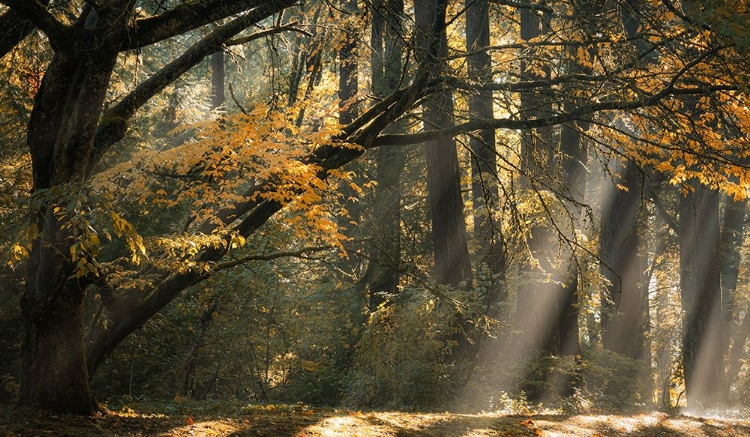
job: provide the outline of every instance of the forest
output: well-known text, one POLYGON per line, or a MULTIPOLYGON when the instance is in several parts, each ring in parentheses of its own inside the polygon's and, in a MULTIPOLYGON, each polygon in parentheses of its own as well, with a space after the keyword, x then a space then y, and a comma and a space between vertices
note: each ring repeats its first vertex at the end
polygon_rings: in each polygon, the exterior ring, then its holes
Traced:
POLYGON ((750 6, 742 0, 0 0, 0 403, 12 408, 87 416, 142 403, 207 405, 231 401, 301 413, 317 408, 348 408, 356 419, 361 411, 580 412, 749 413, 750 405, 750 235, 746 232, 750 171, 750 6))

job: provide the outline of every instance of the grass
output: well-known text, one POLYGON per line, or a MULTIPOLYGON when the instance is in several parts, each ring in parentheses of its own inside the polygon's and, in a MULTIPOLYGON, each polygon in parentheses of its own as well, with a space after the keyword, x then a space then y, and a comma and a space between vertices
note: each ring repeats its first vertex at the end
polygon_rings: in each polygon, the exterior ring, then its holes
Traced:
POLYGON ((374 437, 461 436, 553 436, 588 437, 651 436, 667 437, 674 436, 750 436, 750 421, 742 418, 705 418, 659 413, 648 413, 628 416, 601 414, 546 414, 508 415, 496 413, 471 414, 398 412, 394 411, 353 411, 337 409, 319 409, 300 404, 294 405, 246 405, 235 403, 221 403, 171 402, 167 403, 142 403, 118 406, 105 414, 92 417, 82 417, 13 410, 9 407, 0 407, 0 437, 31 436, 61 436, 72 437, 95 436, 149 436, 172 437, 217 436, 245 437, 254 436, 279 437, 337 437, 351 436, 374 437))

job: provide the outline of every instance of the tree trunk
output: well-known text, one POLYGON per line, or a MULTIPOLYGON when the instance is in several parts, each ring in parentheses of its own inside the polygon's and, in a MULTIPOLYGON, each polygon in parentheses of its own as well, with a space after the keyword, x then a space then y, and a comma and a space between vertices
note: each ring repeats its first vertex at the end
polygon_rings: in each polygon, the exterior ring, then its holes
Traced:
MULTIPOLYGON (((506 265, 504 241, 499 221, 493 218, 499 202, 499 192, 497 182, 497 176, 495 133, 494 129, 484 129, 471 136, 469 146, 472 156, 472 195, 474 214, 474 238, 480 242, 480 265, 486 265, 489 283, 485 298, 486 311, 490 311, 492 303, 505 300, 506 294, 502 283, 506 265)), ((482 49, 490 45, 489 5, 486 0, 475 1, 466 0, 466 51, 472 53, 468 57, 468 81, 479 83, 492 83, 491 61, 489 53, 482 49)), ((471 119, 490 119, 494 117, 492 92, 487 90, 479 90, 469 96, 469 115, 471 119)))
POLYGON ((75 268, 70 257, 70 248, 75 240, 75 230, 67 215, 79 212, 71 210, 70 196, 75 194, 75 186, 84 180, 95 133, 109 81, 118 53, 107 48, 111 41, 93 40, 90 47, 73 47, 55 54, 36 97, 28 128, 28 146, 31 153, 35 193, 40 194, 41 206, 37 225, 40 235, 33 243, 28 266, 27 285, 22 304, 25 333, 23 348, 23 368, 20 404, 80 414, 93 413, 97 407, 89 389, 83 341, 83 301, 85 294, 85 281, 74 278, 75 268))
POLYGON ((644 311, 644 297, 647 290, 644 280, 647 267, 647 260, 640 233, 639 218, 643 196, 642 181, 643 175, 635 165, 629 162, 623 169, 621 185, 626 189, 619 189, 613 184, 609 189, 612 193, 608 196, 603 205, 600 231, 600 243, 601 273, 608 281, 603 302, 602 326, 603 330, 602 339, 604 348, 636 360, 642 359, 645 329, 644 311))
MULTIPOLYGON (((725 330, 737 322, 736 294, 739 268, 741 258, 740 251, 745 232, 745 216, 747 204, 747 200, 737 201, 727 197, 720 243, 721 271, 722 305, 722 313, 723 325, 725 330)), ((746 314, 740 325, 736 335, 732 336, 725 332, 723 338, 723 348, 728 360, 727 375, 727 387, 730 388, 739 372, 741 365, 740 361, 750 326, 750 319, 746 314)))
MULTIPOLYGON (((638 361, 644 361, 646 353, 644 346, 649 323, 648 316, 648 286, 646 272, 648 265, 647 251, 643 239, 642 219, 639 212, 643 210, 643 175, 634 163, 628 162, 624 167, 620 167, 622 179, 619 183, 626 189, 619 189, 614 182, 605 188, 609 193, 603 202, 600 229, 600 246, 601 274, 607 280, 602 301, 602 344, 605 349, 638 361)), ((618 393, 622 387, 608 386, 606 393, 620 399, 626 399, 635 394, 618 393)), ((637 371, 637 369, 615 369, 619 371, 637 371)), ((634 373, 631 377, 636 378, 642 375, 634 373)))
MULTIPOLYGON (((427 186, 431 217, 431 230, 434 258, 434 270, 437 283, 456 287, 462 284, 469 287, 471 280, 471 266, 469 258, 460 182, 460 173, 455 141, 451 139, 437 139, 425 143, 427 170, 427 186)), ((433 62, 436 70, 441 71, 444 67, 444 58, 447 52, 447 40, 445 28, 445 4, 440 0, 417 0, 415 4, 416 25, 419 29, 417 40, 418 59, 422 62, 433 62), (437 27, 441 28, 439 34, 435 33, 437 27)), ((454 108, 450 91, 444 90, 435 93, 423 103, 425 128, 447 127, 453 124, 452 116, 454 108)))
MULTIPOLYGON (((747 200, 735 200, 727 196, 725 203, 723 222, 720 238, 720 250, 722 302, 722 316, 725 329, 735 322, 736 315, 735 306, 739 268, 741 259, 740 251, 745 233, 745 216, 747 200)), ((724 337, 724 353, 728 351, 730 340, 728 333, 724 337)))
MULTIPOLYGON (((369 250, 371 259, 363 278, 369 297, 369 311, 376 311, 384 301, 386 295, 396 293, 400 279, 401 247, 401 178, 406 158, 406 150, 402 148, 381 148, 375 151, 375 179, 377 183, 371 205, 372 211, 369 229, 370 246, 369 250)), ((401 32, 404 9, 403 0, 386 0, 372 3, 376 9, 372 19, 372 91, 378 98, 383 98, 398 89, 403 65, 402 55, 404 48, 401 32)), ((398 124, 387 131, 396 133, 402 128, 398 124)))
POLYGON ((691 192, 681 200, 680 211, 680 281, 683 319, 682 360, 689 409, 697 411, 726 402, 727 395, 723 362, 720 269, 718 253, 719 237, 719 196, 717 192, 702 185, 693 183, 691 192))
POLYGON ((224 51, 217 51, 211 55, 211 77, 212 81, 211 108, 215 109, 223 105, 225 101, 225 76, 224 51))

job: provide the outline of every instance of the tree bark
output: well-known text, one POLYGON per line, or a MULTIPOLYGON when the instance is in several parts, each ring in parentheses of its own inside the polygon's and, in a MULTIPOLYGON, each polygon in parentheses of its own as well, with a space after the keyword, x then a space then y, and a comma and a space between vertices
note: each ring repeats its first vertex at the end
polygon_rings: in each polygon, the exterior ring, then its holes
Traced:
MULTIPOLYGON (((647 248, 643 238, 643 174, 631 161, 624 166, 620 166, 621 184, 625 189, 618 188, 614 182, 605 188, 609 193, 603 202, 600 226, 600 246, 601 274, 608 282, 605 286, 602 301, 602 342, 604 349, 620 354, 637 361, 649 363, 650 353, 644 346, 649 325, 648 312, 648 282, 646 272, 648 267, 647 248)), ((608 386, 607 393, 617 399, 629 399, 628 394, 616 392, 622 387, 608 386)), ((643 375, 639 373, 632 373, 634 379, 643 375)), ((624 372, 638 369, 615 369, 624 372)))
MULTIPOLYGON (((500 201, 499 197, 497 167, 496 163, 497 155, 494 129, 482 129, 471 136, 469 146, 472 156, 472 194, 474 221, 474 238, 480 242, 480 265, 486 266, 489 286, 484 298, 487 312, 495 302, 504 301, 507 294, 503 284, 504 274, 507 267, 504 241, 500 221, 495 219, 495 213, 500 201)), ((486 0, 466 0, 466 51, 473 54, 467 56, 468 66, 468 79, 470 83, 492 83, 491 59, 488 52, 484 49, 490 45, 489 5, 486 0)), ((493 102, 493 94, 491 90, 478 90, 469 95, 469 119, 494 119, 493 102)))
POLYGON ((727 396, 723 359, 720 271, 718 252, 719 246, 719 196, 717 192, 697 183, 692 183, 690 192, 680 201, 680 280, 683 320, 682 361, 687 396, 688 408, 697 411, 726 402, 727 396))
MULTIPOLYGON (((469 259, 460 183, 460 174, 455 140, 451 139, 439 139, 425 143, 427 166, 427 186, 431 217, 431 230, 434 258, 434 270, 437 283, 456 287, 462 284, 467 287, 471 281, 471 267, 469 259)), ((417 0, 415 4, 416 24, 418 28, 417 46, 419 62, 432 62, 438 72, 444 68, 444 58, 447 52, 447 42, 445 28, 445 3, 441 0, 417 0)), ((445 127, 453 124, 453 103, 450 91, 441 90, 433 94, 423 105, 425 127, 445 127)))
POLYGON ((644 321, 646 284, 644 283, 647 260, 640 233, 639 212, 642 208, 643 193, 642 184, 643 175, 635 165, 630 162, 620 169, 623 173, 621 185, 626 189, 619 189, 613 185, 608 189, 612 192, 603 206, 600 231, 600 253, 602 274, 609 282, 606 287, 603 304, 602 325, 603 331, 602 339, 604 348, 636 360, 642 359, 645 330, 644 321))
MULTIPOLYGON (((369 229, 370 249, 371 258, 362 281, 367 285, 369 299, 369 311, 375 311, 383 303, 386 295, 396 293, 400 278, 401 250, 401 177, 406 157, 406 150, 402 148, 383 148, 375 151, 375 179, 377 183, 372 201, 372 218, 369 229)), ((401 33, 404 5, 402 0, 387 0, 373 3, 374 12, 372 22, 372 91, 378 98, 383 98, 398 89, 403 67, 402 55, 404 47, 401 33)), ((393 126, 392 130, 399 130, 401 126, 393 126)))
MULTIPOLYGON (((68 217, 79 212, 71 209, 70 197, 84 180, 93 145, 93 140, 118 52, 112 49, 113 41, 124 27, 126 21, 116 14, 102 14, 102 24, 109 28, 89 39, 85 36, 60 43, 46 72, 32 110, 28 130, 28 146, 32 157, 33 191, 40 199, 40 210, 36 224, 40 235, 33 243, 28 265, 27 286, 22 302, 22 310, 25 332, 23 348, 23 369, 20 401, 21 405, 82 414, 91 414, 98 408, 89 389, 83 342, 83 299, 85 295, 85 281, 75 279, 76 267, 69 256, 71 246, 75 241, 75 229, 68 217)), ((113 12, 130 15, 126 7, 113 12)))

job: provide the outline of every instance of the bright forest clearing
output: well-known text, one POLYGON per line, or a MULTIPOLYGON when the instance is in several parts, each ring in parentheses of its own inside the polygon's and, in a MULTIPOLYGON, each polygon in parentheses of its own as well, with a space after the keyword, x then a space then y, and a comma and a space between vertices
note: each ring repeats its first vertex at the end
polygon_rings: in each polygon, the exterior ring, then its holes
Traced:
POLYGON ((652 413, 629 416, 584 414, 573 415, 550 412, 535 415, 490 413, 476 414, 383 412, 369 412, 313 408, 302 404, 253 406, 233 402, 210 405, 206 403, 181 405, 168 403, 136 406, 140 413, 126 406, 117 411, 91 417, 22 413, 16 414, 9 420, 0 420, 0 425, 7 436, 40 435, 65 435, 70 437, 105 436, 154 436, 173 437, 198 436, 332 437, 449 436, 478 437, 501 436, 613 437, 626 436, 703 436, 722 437, 750 435, 750 420, 672 416, 662 413, 652 413))
POLYGON ((158 425, 157 433, 192 432, 206 420, 232 434, 254 433, 284 413, 282 434, 344 432, 388 435, 525 432, 603 434, 740 435, 748 430, 743 421, 711 418, 715 414, 741 417, 750 407, 750 241, 746 200, 750 191, 750 11, 743 0, 643 0, 327 0, 0 0, 0 402, 49 431, 47 417, 64 418, 59 426, 132 427, 158 425), (104 405, 128 405, 127 398, 152 406, 108 414, 104 405), (237 403, 236 411, 199 414, 195 412, 221 402, 237 403), (443 415, 409 414, 396 411, 451 411, 443 415), (168 412, 188 403, 198 409, 168 412))

